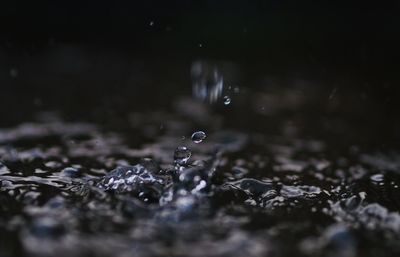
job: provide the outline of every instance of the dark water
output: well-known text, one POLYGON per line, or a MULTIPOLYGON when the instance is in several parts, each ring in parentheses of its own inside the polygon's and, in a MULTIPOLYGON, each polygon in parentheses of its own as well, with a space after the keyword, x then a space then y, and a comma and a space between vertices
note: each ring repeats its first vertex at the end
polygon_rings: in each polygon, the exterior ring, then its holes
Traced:
MULTIPOLYGON (((0 256, 346 256, 400 256, 400 155, 397 143, 398 121, 391 110, 374 91, 358 87, 346 88, 347 80, 331 81, 292 75, 255 77, 256 71, 240 78, 241 68, 230 63, 201 64, 203 69, 196 70, 197 61, 172 69, 159 64, 154 67, 133 65, 142 77, 129 80, 133 84, 141 81, 144 86, 141 90, 118 89, 120 94, 102 93, 102 99, 92 99, 88 90, 77 94, 79 86, 68 80, 68 74, 53 73, 64 78, 63 83, 74 85, 67 94, 53 92, 50 99, 35 99, 31 110, 31 103, 21 103, 26 110, 19 119, 7 114, 6 107, 2 109, 5 124, 0 133, 0 256), (157 71, 159 65, 167 69, 159 79, 169 85, 175 82, 179 85, 148 88, 144 82, 161 73, 157 71), (196 143, 190 138, 195 131, 203 131, 205 135, 195 135, 196 143), (64 100, 60 95, 77 101, 64 100), (177 78, 173 74, 185 74, 177 78), (62 104, 55 107, 57 100, 62 104)), ((19 105, 14 100, 4 99, 12 107, 19 105)), ((28 74, 27 82, 36 77, 28 74)), ((89 79, 85 81, 81 83, 96 83, 89 79)), ((150 80, 150 85, 162 82, 150 80)))

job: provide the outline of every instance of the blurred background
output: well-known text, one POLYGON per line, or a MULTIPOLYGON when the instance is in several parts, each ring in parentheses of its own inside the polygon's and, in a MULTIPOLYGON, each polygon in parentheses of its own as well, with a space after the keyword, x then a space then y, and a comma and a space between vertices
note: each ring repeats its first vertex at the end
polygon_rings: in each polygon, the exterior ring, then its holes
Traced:
MULTIPOLYGON (((0 3, 0 117, 0 126, 9 126, 31 118, 33 112, 45 110, 59 110, 72 119, 96 119, 107 120, 133 110, 169 108, 178 96, 190 96, 192 90, 190 70, 194 62, 201 60, 217 65, 230 85, 240 87, 244 93, 295 91, 309 97, 304 101, 312 106, 305 113, 316 112, 320 115, 350 115, 350 119, 374 121, 381 134, 388 134, 389 139, 398 138, 395 133, 399 127, 398 114, 399 27, 400 23, 399 3, 395 1, 376 2, 352 1, 246 1, 236 0, 224 1, 151 1, 48 1, 21 3, 13 0, 0 3)), ((236 100, 231 108, 231 112, 250 103, 236 100)))

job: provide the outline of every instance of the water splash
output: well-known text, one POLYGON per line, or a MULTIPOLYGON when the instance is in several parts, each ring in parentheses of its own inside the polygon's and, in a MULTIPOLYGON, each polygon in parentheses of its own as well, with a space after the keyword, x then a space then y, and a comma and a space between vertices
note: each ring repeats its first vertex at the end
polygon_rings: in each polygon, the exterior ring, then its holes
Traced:
POLYGON ((400 236, 400 216, 398 212, 391 212, 386 208, 378 203, 367 203, 365 193, 362 192, 358 195, 354 195, 348 198, 343 199, 337 202, 331 202, 331 209, 327 212, 334 217, 337 221, 344 222, 352 226, 357 227, 361 226, 367 229, 384 231, 393 233, 397 236, 400 236))
POLYGON ((133 193, 137 195, 141 198, 146 202, 153 198, 157 202, 162 192, 163 185, 165 184, 165 180, 161 177, 157 176, 148 170, 140 164, 137 164, 133 166, 122 166, 117 168, 102 178, 97 182, 97 186, 101 189, 108 191, 114 191, 120 193, 133 193))
POLYGON ((180 147, 177 147, 174 153, 174 163, 177 165, 181 166, 186 165, 188 161, 191 156, 191 152, 187 147, 183 146, 178 146, 180 147))
MULTIPOLYGON (((329 143, 315 151, 311 140, 294 140, 284 137, 265 137, 256 133, 248 134, 220 129, 215 133, 207 126, 207 141, 190 149, 179 146, 176 158, 170 159, 178 143, 177 135, 190 133, 191 126, 181 120, 182 126, 170 126, 165 122, 166 132, 150 143, 133 149, 118 135, 106 134, 95 126, 76 126, 57 121, 57 125, 30 124, 0 131, 0 231, 7 236, 0 237, 6 248, 12 237, 27 255, 44 256, 71 256, 104 255, 131 256, 133 249, 136 256, 162 256, 166 253, 181 256, 264 256, 271 251, 281 256, 292 256, 300 251, 303 256, 353 255, 358 243, 365 239, 367 250, 373 248, 397 251, 400 232, 398 208, 399 181, 396 158, 377 162, 379 158, 363 157, 361 163, 346 157, 328 155, 329 143), (49 133, 53 136, 49 143, 37 146, 49 133), (375 167, 384 165, 388 168, 382 172, 375 167), (293 249, 285 247, 288 241, 293 242, 293 249)), ((155 128, 159 128, 159 120, 151 121, 148 114, 138 115, 143 121, 135 129, 140 133, 153 124, 155 128)))

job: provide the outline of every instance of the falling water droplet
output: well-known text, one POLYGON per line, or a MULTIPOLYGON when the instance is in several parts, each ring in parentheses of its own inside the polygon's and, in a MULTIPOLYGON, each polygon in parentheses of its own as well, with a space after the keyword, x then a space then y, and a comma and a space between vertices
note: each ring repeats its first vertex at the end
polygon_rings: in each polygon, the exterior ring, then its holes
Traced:
POLYGON ((221 97, 223 89, 223 76, 219 69, 217 65, 210 63, 201 61, 193 62, 191 69, 192 85, 193 94, 197 99, 211 103, 215 102, 221 97))
POLYGON ((231 102, 231 98, 228 96, 224 96, 223 100, 224 98, 224 103, 225 105, 229 105, 231 102))
POLYGON ((183 146, 178 146, 180 147, 177 147, 174 153, 174 160, 175 164, 180 165, 185 165, 191 156, 191 152, 190 151, 187 147, 183 146))
POLYGON ((18 70, 16 68, 12 68, 10 71, 10 75, 12 78, 16 78, 18 75, 18 70))
POLYGON ((382 174, 375 174, 370 177, 371 181, 375 183, 379 183, 384 181, 384 175, 382 174))
POLYGON ((206 137, 206 133, 202 131, 196 131, 198 132, 194 132, 191 137, 192 141, 195 143, 201 143, 206 137))

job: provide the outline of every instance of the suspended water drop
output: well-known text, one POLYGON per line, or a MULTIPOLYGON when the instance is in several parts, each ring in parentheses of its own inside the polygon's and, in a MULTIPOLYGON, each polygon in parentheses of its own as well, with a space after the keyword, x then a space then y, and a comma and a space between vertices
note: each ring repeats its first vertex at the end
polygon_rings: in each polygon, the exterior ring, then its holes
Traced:
POLYGON ((370 177, 370 178, 372 182, 376 183, 383 182, 384 180, 384 175, 382 174, 375 174, 370 177))
POLYGON ((180 147, 177 147, 174 153, 174 163, 178 165, 185 165, 191 156, 191 152, 187 147, 183 146, 178 146, 180 147))
POLYGON ((12 78, 16 78, 18 75, 18 70, 16 68, 12 68, 10 71, 10 75, 12 78))
POLYGON ((224 103, 225 105, 229 105, 231 102, 231 98, 228 96, 224 96, 223 100, 224 98, 224 103))
POLYGON ((192 141, 195 143, 201 143, 206 137, 206 133, 202 131, 196 131, 198 132, 194 132, 191 137, 192 141))
POLYGON ((198 61, 193 63, 191 68, 192 86, 193 95, 198 99, 212 103, 216 102, 220 98, 222 94, 223 88, 223 77, 220 71, 217 66, 206 62, 198 61))

